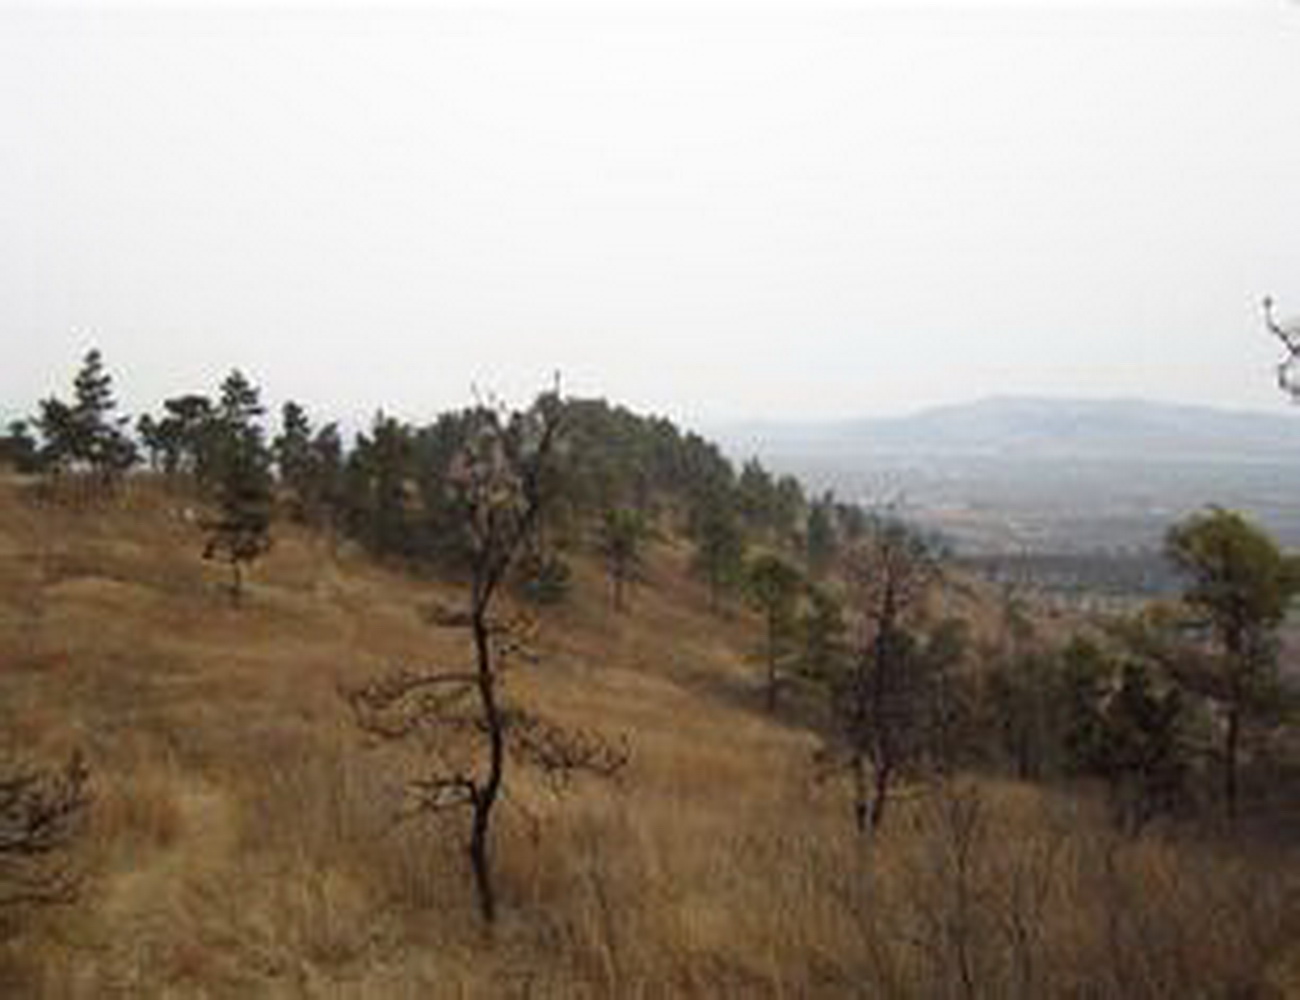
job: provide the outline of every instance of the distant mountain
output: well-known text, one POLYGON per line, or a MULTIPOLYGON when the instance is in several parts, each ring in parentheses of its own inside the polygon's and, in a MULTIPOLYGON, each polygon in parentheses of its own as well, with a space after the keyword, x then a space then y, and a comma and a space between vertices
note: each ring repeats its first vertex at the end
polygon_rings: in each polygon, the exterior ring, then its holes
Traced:
POLYGON ((931 408, 909 416, 816 423, 745 422, 718 428, 716 433, 731 450, 774 453, 867 454, 1003 455, 1016 458, 1111 458, 1140 457, 1146 460, 1219 460, 1300 459, 1300 412, 1259 413, 1127 399, 1113 400, 1054 399, 1031 397, 994 397, 974 402, 931 408))
POLYGON ((756 455, 774 471, 794 473, 818 489, 834 489, 840 496, 870 505, 887 503, 944 532, 968 551, 1083 551, 1157 547, 1169 522, 1209 503, 1220 504, 1254 515, 1290 544, 1300 544, 1300 412, 1255 413, 1133 400, 1082 400, 1002 397, 930 409, 906 417, 815 423, 750 422, 714 428, 711 433, 736 460, 756 455))

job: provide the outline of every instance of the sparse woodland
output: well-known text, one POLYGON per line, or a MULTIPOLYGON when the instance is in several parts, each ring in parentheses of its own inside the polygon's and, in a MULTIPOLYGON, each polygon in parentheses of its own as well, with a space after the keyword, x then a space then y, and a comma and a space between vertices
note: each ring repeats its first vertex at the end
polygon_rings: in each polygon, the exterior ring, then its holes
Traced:
POLYGON ((771 474, 755 459, 736 470, 715 445, 665 420, 550 390, 517 412, 487 400, 418 427, 381 412, 353 439, 293 403, 268 416, 257 384, 236 370, 213 392, 180 393, 132 423, 118 414, 106 359, 90 351, 64 399, 48 398, 0 447, 0 994, 19 996, 1286 996, 1300 990, 1300 776, 1294 662, 1284 626, 1300 577, 1295 559, 1240 514, 1211 508, 1170 527, 1167 549, 1183 591, 1130 617, 1042 618, 1028 594, 965 573, 916 527, 771 474))

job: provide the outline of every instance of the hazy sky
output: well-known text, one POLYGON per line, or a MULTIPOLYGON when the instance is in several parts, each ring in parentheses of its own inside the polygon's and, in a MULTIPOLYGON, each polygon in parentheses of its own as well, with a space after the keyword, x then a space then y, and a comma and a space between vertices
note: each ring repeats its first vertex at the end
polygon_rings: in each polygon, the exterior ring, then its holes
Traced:
POLYGON ((1257 304, 1270 291, 1287 312, 1300 312, 1300 5, 1280 0, 1225 3, 928 4, 920 11, 854 2, 683 5, 499 3, 491 13, 462 4, 387 8, 236 5, 45 12, 0 3, 0 409, 28 409, 39 395, 64 388, 87 346, 101 346, 129 407, 153 407, 163 396, 213 386, 231 365, 242 366, 274 399, 299 398, 316 410, 355 417, 381 406, 413 419, 465 402, 474 383, 522 400, 559 368, 568 388, 683 417, 821 417, 897 411, 995 393, 1144 396, 1284 410, 1257 304))

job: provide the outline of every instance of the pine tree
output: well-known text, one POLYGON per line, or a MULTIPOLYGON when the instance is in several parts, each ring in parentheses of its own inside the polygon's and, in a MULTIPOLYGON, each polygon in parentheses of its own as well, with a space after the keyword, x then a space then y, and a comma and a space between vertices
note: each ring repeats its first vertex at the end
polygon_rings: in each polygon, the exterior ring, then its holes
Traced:
POLYGON ((1061 744, 1065 772, 1076 775, 1095 775, 1105 770, 1108 750, 1108 736, 1105 713, 1105 703, 1113 665, 1098 646, 1084 639, 1074 638, 1061 654, 1061 664, 1059 700, 1061 705, 1061 744))
POLYGON ((111 486, 134 464, 138 457, 134 444, 122 429, 128 418, 111 416, 117 405, 112 392, 112 380, 105 368, 101 353, 92 348, 85 356, 74 381, 74 400, 70 405, 54 397, 42 401, 40 414, 35 422, 44 440, 41 456, 43 462, 56 471, 90 470, 100 485, 111 486))
POLYGON ((744 463, 737 484, 738 505, 741 514, 750 530, 763 532, 773 525, 776 496, 774 484, 770 476, 757 458, 752 458, 744 463))
POLYGON ((325 526, 333 539, 334 532, 342 528, 345 496, 344 489, 344 474, 345 464, 342 438, 337 424, 332 422, 319 429, 311 440, 309 454, 311 473, 311 501, 306 515, 311 523, 325 526))
POLYGON ((505 793, 511 763, 532 763, 558 783, 581 771, 611 776, 625 765, 628 753, 593 734, 568 731, 521 706, 506 704, 506 658, 519 652, 524 638, 495 615, 495 600, 532 533, 546 499, 543 472, 551 457, 562 414, 557 395, 547 394, 525 412, 509 413, 483 407, 471 412, 465 443, 452 459, 448 473, 470 540, 470 589, 468 610, 446 614, 441 626, 469 629, 474 655, 472 668, 397 673, 356 690, 349 697, 360 725, 375 736, 396 741, 418 736, 426 746, 435 746, 440 732, 473 736, 474 751, 437 753, 430 773, 411 782, 412 812, 468 812, 466 847, 482 918, 489 925, 496 920, 497 902, 492 843, 495 807, 505 793))
POLYGON ((819 576, 825 573, 834 559, 837 547, 837 543, 833 515, 835 503, 833 494, 828 492, 812 504, 808 514, 806 530, 806 557, 810 573, 819 576))
POLYGON ((1166 552, 1188 580, 1182 599, 1219 654, 1200 669, 1174 669, 1180 683, 1220 706, 1223 717, 1223 782, 1225 806, 1230 821, 1237 813, 1240 746, 1244 727, 1277 700, 1277 631, 1300 584, 1296 561, 1287 557, 1268 534, 1235 512, 1214 508, 1177 523, 1167 535, 1166 552))
POLYGON ((758 556, 750 564, 747 571, 748 597, 763 616, 765 629, 766 702, 768 711, 775 711, 784 663, 791 653, 795 632, 797 604, 803 580, 798 570, 780 557, 769 553, 758 556))
POLYGON ((846 635, 847 629, 842 606, 825 588, 809 584, 807 588, 807 604, 797 623, 802 645, 800 669, 810 678, 828 683, 842 671, 847 653, 846 635))
POLYGON ((715 614, 721 610, 723 595, 736 588, 743 577, 745 540, 741 531, 730 496, 726 494, 713 494, 705 499, 693 518, 695 543, 694 569, 708 583, 711 609, 715 614))
POLYGON ((32 473, 41 471, 42 465, 39 444, 31 433, 29 423, 24 420, 14 420, 9 423, 7 436, 0 438, 0 462, 7 462, 19 473, 32 473))
POLYGON ((604 560, 611 585, 612 602, 615 611, 622 611, 625 607, 625 590, 636 580, 641 564, 641 548, 648 531, 643 514, 632 508, 614 508, 605 511, 600 526, 598 541, 599 551, 604 560))
POLYGON ((281 409, 281 430, 272 443, 272 450, 280 481, 292 493, 292 509, 294 518, 301 522, 309 521, 309 511, 313 508, 317 484, 313 459, 311 426, 305 411, 299 404, 289 400, 281 409))
POLYGON ((253 562, 271 547, 270 528, 273 498, 270 454, 263 442, 263 430, 258 420, 264 412, 258 390, 236 369, 223 382, 221 401, 215 413, 210 433, 214 459, 212 474, 219 514, 206 524, 209 534, 203 558, 224 560, 230 565, 232 574, 231 602, 239 605, 242 595, 242 575, 244 566, 253 562))
POLYGON ((1115 821, 1122 828, 1136 834, 1155 814, 1174 808, 1182 797, 1185 769, 1180 743, 1182 703, 1176 688, 1157 693, 1146 669, 1139 661, 1131 660, 1124 664, 1118 689, 1109 701, 1104 714, 1105 739, 1098 769, 1109 783, 1115 821))
POLYGON ((165 399, 161 418, 155 419, 146 413, 137 421, 137 432, 151 456, 151 463, 168 477, 193 476, 200 486, 209 487, 216 470, 216 411, 210 399, 200 393, 165 399))

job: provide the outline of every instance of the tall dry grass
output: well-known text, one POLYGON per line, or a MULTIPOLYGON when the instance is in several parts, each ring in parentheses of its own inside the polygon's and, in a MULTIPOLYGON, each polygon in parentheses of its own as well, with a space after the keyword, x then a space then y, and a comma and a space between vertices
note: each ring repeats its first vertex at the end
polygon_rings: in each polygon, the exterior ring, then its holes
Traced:
POLYGON ((528 772, 513 771, 494 842, 503 913, 491 935, 479 925, 464 858, 462 816, 398 822, 401 780, 424 765, 417 751, 367 746, 351 725, 336 688, 387 666, 454 661, 463 645, 423 621, 428 601, 455 602, 456 590, 398 577, 287 529, 253 576, 247 608, 232 612, 171 496, 142 492, 113 509, 36 508, 0 483, 0 711, 8 734, 32 747, 86 745, 96 766, 97 806, 82 854, 88 872, 76 906, 2 915, 0 993, 17 996, 626 997, 693 996, 1101 997, 1282 995, 1297 986, 1297 874, 1295 854, 1167 834, 1118 840, 1089 800, 985 778, 905 789, 881 836, 865 840, 853 830, 842 789, 813 782, 812 736, 762 716, 759 679, 745 660, 757 632, 742 613, 718 623, 672 548, 658 553, 627 617, 610 615, 598 570, 579 565, 574 601, 546 621, 541 664, 510 677, 510 690, 562 721, 630 737, 634 759, 617 784, 578 783, 562 796, 528 772))

